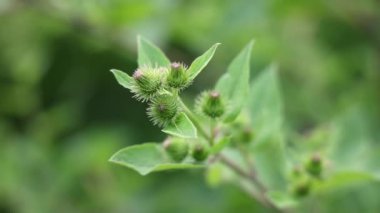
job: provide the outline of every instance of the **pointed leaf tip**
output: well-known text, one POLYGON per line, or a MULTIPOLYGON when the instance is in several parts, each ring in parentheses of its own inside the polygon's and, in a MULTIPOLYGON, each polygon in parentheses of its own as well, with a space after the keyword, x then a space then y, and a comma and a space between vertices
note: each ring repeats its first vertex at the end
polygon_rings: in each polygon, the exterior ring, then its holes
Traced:
POLYGON ((124 87, 130 90, 133 85, 133 78, 126 73, 122 71, 115 69, 113 69, 109 70, 113 73, 118 83, 124 87))
POLYGON ((224 117, 224 122, 232 122, 239 114, 244 105, 247 100, 249 89, 250 60, 251 53, 252 47, 254 43, 252 39, 241 51, 233 60, 228 67, 226 73, 221 76, 216 85, 215 88, 218 92, 220 92, 225 99, 228 100, 229 109, 226 113, 224 117))
POLYGON ((143 144, 135 145, 121 149, 112 156, 109 161, 116 164, 121 165, 134 170, 140 174, 144 176, 152 172, 168 170, 179 169, 183 169, 202 168, 205 166, 201 164, 195 164, 190 162, 176 163, 172 162, 168 157, 160 144, 154 143, 145 143, 143 144))
POLYGON ((220 44, 221 43, 216 43, 211 47, 204 53, 200 56, 195 59, 190 66, 188 70, 190 77, 191 80, 195 79, 196 76, 205 68, 212 58, 217 48, 220 44))
POLYGON ((156 67, 156 66, 161 67, 169 67, 170 65, 170 61, 162 51, 162 50, 150 41, 146 39, 139 35, 137 38, 138 48, 138 63, 139 67, 145 66, 149 66, 156 67))

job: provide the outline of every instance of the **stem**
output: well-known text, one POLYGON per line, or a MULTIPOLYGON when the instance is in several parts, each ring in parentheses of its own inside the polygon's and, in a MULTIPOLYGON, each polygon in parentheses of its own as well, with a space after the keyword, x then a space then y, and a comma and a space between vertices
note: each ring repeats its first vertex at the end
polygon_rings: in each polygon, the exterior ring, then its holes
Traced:
MULTIPOLYGON (((240 152, 244 159, 248 167, 248 169, 250 173, 251 177, 255 177, 256 179, 256 172, 254 168, 254 164, 251 157, 250 158, 249 154, 245 148, 240 145, 238 147, 240 152)), ((266 189, 264 185, 259 181, 257 181, 257 185, 259 189, 265 193, 266 191, 266 189)))
MULTIPOLYGON (((281 212, 282 210, 276 207, 265 195, 267 190, 263 184, 258 180, 257 176, 253 169, 251 172, 247 172, 240 166, 227 157, 221 154, 219 154, 215 157, 220 159, 220 161, 234 171, 235 173, 251 182, 255 186, 259 189, 259 193, 252 193, 252 190, 248 193, 261 203, 266 206, 274 209, 281 212)), ((196 117, 186 105, 178 95, 178 100, 181 106, 185 113, 193 123, 202 136, 208 141, 211 146, 213 145, 214 141, 214 132, 213 134, 214 127, 214 123, 211 123, 211 130, 210 135, 207 134, 196 117)))
POLYGON ((247 172, 241 167, 230 159, 225 156, 221 154, 219 154, 221 162, 228 166, 238 174, 243 177, 252 182, 258 188, 260 192, 264 194, 267 190, 266 189, 263 185, 257 178, 257 176, 247 172))
POLYGON ((216 127, 215 120, 212 118, 211 117, 210 124, 210 137, 211 135, 210 146, 212 147, 214 145, 215 141, 215 125, 216 127))
POLYGON ((282 212, 282 210, 280 209, 271 202, 265 195, 265 194, 267 190, 257 177, 256 174, 247 172, 241 167, 230 159, 225 156, 221 154, 219 154, 220 161, 230 168, 231 169, 236 173, 249 181, 258 188, 258 189, 260 193, 258 194, 255 193, 254 196, 250 190, 249 194, 255 198, 264 205, 268 207, 272 208, 280 212, 282 212))

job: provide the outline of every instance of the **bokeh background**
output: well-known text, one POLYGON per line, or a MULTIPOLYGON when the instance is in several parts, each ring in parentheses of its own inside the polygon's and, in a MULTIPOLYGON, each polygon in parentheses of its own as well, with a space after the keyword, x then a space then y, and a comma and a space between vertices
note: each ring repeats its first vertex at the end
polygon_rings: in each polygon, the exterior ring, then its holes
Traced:
MULTIPOLYGON (((145 114, 145 106, 132 99, 130 93, 117 84, 109 70, 114 67, 131 73, 136 67, 136 36, 141 35, 153 41, 161 47, 171 60, 189 63, 214 43, 222 42, 213 60, 192 86, 184 93, 189 99, 202 90, 211 87, 230 61, 251 38, 255 38, 251 67, 253 77, 274 60, 280 66, 280 74, 288 131, 302 134, 316 127, 323 125, 353 108, 358 111, 375 146, 379 147, 380 139, 380 2, 375 0, 314 0, 310 1, 254 0, 205 0, 182 1, 160 0, 154 1, 132 0, 0 0, 0 212, 234 212, 267 211, 233 185, 223 185, 214 189, 206 184, 202 171, 179 171, 158 173, 143 177, 134 172, 108 162, 108 158, 117 150, 128 145, 152 141, 160 141, 165 137, 158 128, 151 125, 145 114)), ((339 201, 345 211, 369 207, 364 205, 349 207, 350 201, 331 198, 327 201, 337 208, 339 201)), ((358 201, 356 191, 348 193, 358 201)), ((380 206, 373 201, 372 210, 380 206)))

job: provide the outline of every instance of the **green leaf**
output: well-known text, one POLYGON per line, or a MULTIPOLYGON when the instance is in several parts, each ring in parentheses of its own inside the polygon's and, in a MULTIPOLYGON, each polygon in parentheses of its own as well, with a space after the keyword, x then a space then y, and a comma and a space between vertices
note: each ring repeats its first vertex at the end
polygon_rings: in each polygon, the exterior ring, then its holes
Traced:
POLYGON ((271 65, 271 66, 264 70, 257 78, 252 84, 250 91, 250 98, 249 102, 251 122, 255 133, 255 143, 259 144, 266 141, 270 137, 271 137, 279 131, 281 130, 283 121, 283 108, 280 91, 278 80, 277 68, 275 65, 271 65))
POLYGON ((282 209, 289 208, 293 208, 297 206, 298 204, 297 200, 291 195, 280 191, 271 191, 267 193, 268 198, 279 208, 282 209))
POLYGON ((330 143, 331 145, 328 151, 328 157, 334 164, 335 170, 354 170, 358 171, 365 170, 375 172, 379 171, 379 168, 377 159, 379 159, 380 147, 377 147, 371 136, 370 129, 369 119, 364 110, 359 107, 353 107, 346 112, 333 122, 333 128, 330 134, 332 135, 330 143))
POLYGON ((145 66, 158 67, 169 67, 170 65, 170 61, 165 55, 159 48, 149 41, 139 36, 138 39, 138 63, 139 67, 145 66))
POLYGON ((126 73, 116 69, 111 69, 110 71, 113 73, 118 83, 124 87, 130 90, 133 85, 133 78, 126 73))
POLYGON ((190 66, 187 72, 188 72, 191 80, 193 80, 204 68, 209 62, 212 58, 216 50, 216 49, 220 44, 221 43, 216 43, 203 54, 194 60, 190 66))
POLYGON ((162 130, 164 132, 171 135, 183 138, 197 138, 197 130, 194 125, 191 121, 186 115, 185 113, 180 113, 176 119, 175 120, 175 121, 170 124, 162 130))
POLYGON ((214 145, 210 150, 210 154, 215 154, 219 152, 231 142, 231 138, 229 137, 225 137, 223 138, 214 145))
POLYGON ((214 187, 218 186, 222 183, 223 179, 223 171, 224 167, 220 164, 216 163, 209 165, 206 174, 206 182, 207 182, 209 186, 214 187))
POLYGON ((234 120, 239 114, 247 99, 249 90, 249 76, 250 70, 249 65, 253 41, 251 41, 239 54, 232 62, 229 66, 226 73, 220 78, 215 87, 216 91, 220 92, 224 98, 228 101, 228 111, 226 112, 225 119, 226 122, 230 122, 234 120))
POLYGON ((261 73, 253 83, 251 89, 251 93, 249 103, 251 123, 255 133, 255 139, 252 144, 252 154, 256 163, 259 178, 267 185, 269 189, 280 191, 286 190, 286 181, 285 172, 286 162, 282 129, 283 118, 281 97, 278 82, 277 71, 276 67, 272 65, 261 73))
POLYGON ((205 167, 200 164, 184 163, 175 163, 171 161, 164 150, 161 145, 154 143, 146 143, 144 144, 131 146, 120 150, 111 157, 109 161, 120 165, 125 166, 138 172, 139 174, 144 175, 148 174, 152 172, 168 170, 177 169, 183 169, 200 168, 205 167))
POLYGON ((368 172, 354 171, 343 171, 345 172, 341 172, 337 173, 325 180, 320 182, 314 186, 314 190, 318 193, 327 192, 325 191, 339 190, 339 189, 347 186, 351 186, 365 182, 380 181, 380 179, 372 174, 368 172))

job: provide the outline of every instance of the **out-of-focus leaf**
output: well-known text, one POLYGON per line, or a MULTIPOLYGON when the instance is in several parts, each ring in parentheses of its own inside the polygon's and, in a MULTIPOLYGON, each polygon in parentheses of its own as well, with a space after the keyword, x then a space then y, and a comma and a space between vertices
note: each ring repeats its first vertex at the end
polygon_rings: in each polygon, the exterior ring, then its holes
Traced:
POLYGON ((216 163, 208 167, 206 174, 206 180, 208 184, 212 187, 216 187, 216 186, 220 185, 223 180, 223 169, 224 169, 222 165, 216 163))
POLYGON ((272 65, 266 69, 252 82, 250 94, 250 101, 249 106, 250 110, 250 114, 252 126, 255 132, 255 140, 256 146, 260 144, 267 141, 267 139, 280 132, 283 121, 283 115, 282 108, 283 108, 280 91, 278 80, 277 67, 274 65, 272 65))
POLYGON ((162 130, 164 132, 171 135, 183 138, 196 138, 197 136, 197 130, 196 128, 189 118, 183 113, 182 113, 178 115, 178 116, 175 120, 175 121, 170 124, 162 130))
POLYGON ((334 123, 334 129, 331 140, 331 147, 328 153, 328 156, 333 165, 335 170, 349 170, 362 171, 364 170, 376 172, 376 168, 380 168, 377 166, 371 166, 377 157, 380 149, 373 146, 368 129, 368 123, 364 112, 359 108, 352 108, 337 119, 334 123))
POLYGON ((204 68, 209 62, 212 58, 216 50, 216 49, 220 44, 221 43, 216 43, 203 54, 194 60, 187 71, 189 74, 190 79, 193 80, 204 68))
POLYGON ((359 183, 366 182, 376 181, 380 181, 379 177, 367 172, 347 171, 345 172, 340 172, 334 175, 323 181, 319 182, 315 186, 315 191, 318 192, 323 192, 335 190, 342 188, 346 186, 352 186, 359 183))
POLYGON ((159 171, 177 169, 182 169, 201 168, 204 166, 200 164, 182 163, 176 163, 172 162, 163 149, 159 144, 153 143, 146 143, 141 145, 136 145, 124 148, 119 151, 112 156, 109 161, 132 169, 136 171, 142 175, 146 175, 152 172, 159 171))
POLYGON ((130 90, 133 85, 133 78, 126 73, 116 69, 111 69, 111 71, 114 75, 118 83, 124 87, 130 90))
POLYGON ((282 113, 282 102, 278 82, 277 70, 275 66, 272 65, 261 73, 253 83, 251 89, 249 108, 252 126, 255 132, 255 139, 253 142, 252 152, 260 179, 267 185, 269 189, 276 190, 285 190, 285 183, 286 185, 285 171, 286 161, 283 140, 282 129, 283 114, 282 113))
POLYGON ((289 194, 279 191, 271 191, 267 193, 268 198, 279 208, 283 209, 286 208, 291 208, 297 206, 298 202, 294 198, 294 197, 289 194))
POLYGON ((252 47, 254 42, 252 40, 239 54, 231 63, 228 68, 226 73, 219 79, 215 87, 216 91, 220 92, 224 98, 228 101, 228 110, 224 118, 226 122, 230 122, 234 120, 239 114, 247 99, 249 90, 249 76, 250 70, 249 66, 250 58, 252 47))
POLYGON ((231 139, 229 137, 225 137, 223 138, 214 145, 210 150, 210 154, 214 154, 219 152, 230 143, 231 139))
POLYGON ((145 66, 149 66, 156 67, 156 66, 161 67, 169 67, 170 65, 170 61, 165 55, 159 48, 149 41, 139 36, 138 39, 138 63, 139 67, 145 66))

